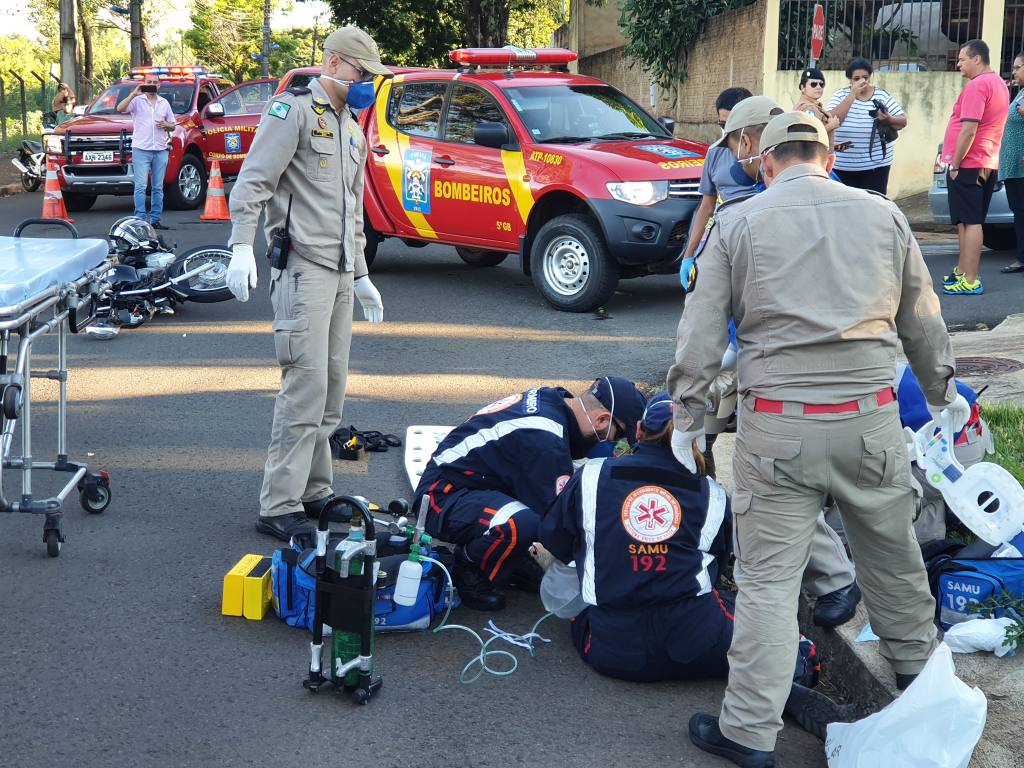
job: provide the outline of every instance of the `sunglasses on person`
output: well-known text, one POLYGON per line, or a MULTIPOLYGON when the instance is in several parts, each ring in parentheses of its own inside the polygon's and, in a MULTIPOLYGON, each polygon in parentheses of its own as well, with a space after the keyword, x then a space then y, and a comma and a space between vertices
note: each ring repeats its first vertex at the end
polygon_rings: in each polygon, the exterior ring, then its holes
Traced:
POLYGON ((358 73, 357 78, 358 81, 363 82, 372 79, 374 75, 360 66, 360 65, 344 57, 340 57, 343 61, 351 67, 358 73))
POLYGON ((818 80, 808 80, 806 84, 812 88, 823 88, 825 84, 824 81, 818 80))

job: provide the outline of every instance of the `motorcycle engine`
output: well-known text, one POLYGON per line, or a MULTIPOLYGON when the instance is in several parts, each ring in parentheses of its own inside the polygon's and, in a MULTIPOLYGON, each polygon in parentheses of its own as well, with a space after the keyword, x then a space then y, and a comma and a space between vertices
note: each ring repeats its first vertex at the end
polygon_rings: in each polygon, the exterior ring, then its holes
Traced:
POLYGON ((166 252, 157 251, 145 255, 145 267, 152 269, 165 269, 171 265, 175 260, 175 254, 166 252))

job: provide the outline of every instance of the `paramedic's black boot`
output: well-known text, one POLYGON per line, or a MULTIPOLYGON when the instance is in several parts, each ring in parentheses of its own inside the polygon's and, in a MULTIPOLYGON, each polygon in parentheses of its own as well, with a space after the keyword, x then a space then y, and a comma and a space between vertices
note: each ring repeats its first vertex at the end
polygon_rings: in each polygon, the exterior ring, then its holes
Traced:
POLYGON ((457 553, 455 564, 452 575, 453 581, 463 605, 474 610, 491 612, 503 610, 506 602, 504 594, 495 588, 478 566, 468 561, 457 553))
POLYGON ((895 673, 897 689, 901 691, 906 690, 914 681, 918 675, 917 673, 911 674, 895 673))
POLYGON ((304 514, 296 513, 288 514, 270 517, 260 515, 255 525, 256 529, 260 532, 277 538, 288 543, 293 535, 303 533, 313 534, 315 527, 310 525, 304 514))
MULTIPOLYGON (((319 499, 311 501, 302 501, 303 505, 305 517, 312 520, 317 521, 323 508, 327 503, 336 498, 336 494, 331 493, 319 499)), ((330 511, 329 522, 340 523, 348 523, 351 521, 352 511, 351 507, 346 504, 337 506, 330 511)))
POLYGON ((526 592, 538 593, 544 574, 544 570, 533 556, 528 554, 512 569, 509 586, 526 592))
POLYGON ((694 714, 689 721, 689 733, 691 740, 698 748, 729 760, 742 768, 775 768, 774 752, 752 749, 730 740, 721 733, 718 717, 705 714, 694 714))
POLYGON ((790 694, 784 706, 784 712, 794 719, 806 731, 823 741, 826 737, 827 723, 845 721, 852 714, 849 707, 842 706, 835 702, 824 694, 793 682, 790 694))
POLYGON ((847 622, 852 618, 861 599, 861 592, 858 585, 854 582, 848 586, 822 596, 817 599, 813 614, 813 625, 824 627, 837 627, 847 622))

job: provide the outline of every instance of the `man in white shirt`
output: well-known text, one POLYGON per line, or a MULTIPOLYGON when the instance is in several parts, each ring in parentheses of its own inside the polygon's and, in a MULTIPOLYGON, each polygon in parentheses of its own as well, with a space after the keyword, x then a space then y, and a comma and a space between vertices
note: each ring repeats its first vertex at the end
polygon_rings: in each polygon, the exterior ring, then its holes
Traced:
POLYGON ((163 181, 168 161, 168 132, 177 127, 169 102, 158 94, 159 78, 155 75, 147 75, 141 84, 135 87, 116 107, 118 112, 131 114, 133 118, 132 147, 134 182, 134 216, 150 221, 155 229, 168 229, 161 222, 163 206, 163 181), (146 209, 147 180, 152 174, 151 206, 148 215, 146 209))

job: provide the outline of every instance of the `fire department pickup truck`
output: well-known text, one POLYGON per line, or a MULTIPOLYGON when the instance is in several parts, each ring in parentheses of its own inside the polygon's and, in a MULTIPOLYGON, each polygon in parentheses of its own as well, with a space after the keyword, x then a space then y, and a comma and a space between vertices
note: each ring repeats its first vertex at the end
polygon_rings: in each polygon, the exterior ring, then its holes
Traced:
POLYGON ((84 114, 62 124, 44 138, 46 152, 56 161, 63 198, 69 211, 88 211, 99 195, 132 195, 134 183, 131 150, 132 117, 116 112, 116 105, 148 74, 157 74, 160 79, 159 94, 170 102, 177 126, 168 136, 170 154, 164 179, 165 203, 168 208, 194 209, 203 202, 211 161, 218 158, 223 175, 228 178, 237 175, 264 109, 277 84, 277 79, 250 81, 235 87, 228 81, 199 67, 142 67, 132 69, 128 76, 110 86, 93 101, 84 114))
MULTIPOLYGON (((671 120, 656 119, 607 83, 563 70, 577 55, 565 49, 502 49, 460 49, 450 53, 457 70, 396 69, 393 79, 378 79, 376 104, 358 114, 369 148, 364 201, 367 263, 372 262, 381 239, 394 236, 415 247, 437 242, 453 245, 464 262, 481 266, 499 265, 510 253, 519 253, 521 267, 547 301, 559 310, 582 312, 602 306, 612 295, 619 279, 675 271, 688 235, 690 219, 699 202, 698 183, 707 146, 673 137, 671 120)), ((318 70, 307 67, 287 73, 277 89, 306 84, 318 70)))

